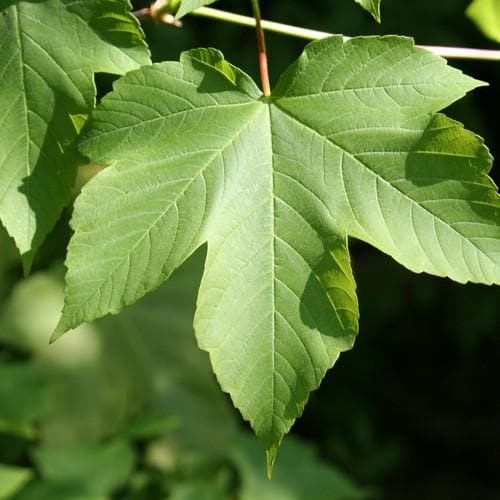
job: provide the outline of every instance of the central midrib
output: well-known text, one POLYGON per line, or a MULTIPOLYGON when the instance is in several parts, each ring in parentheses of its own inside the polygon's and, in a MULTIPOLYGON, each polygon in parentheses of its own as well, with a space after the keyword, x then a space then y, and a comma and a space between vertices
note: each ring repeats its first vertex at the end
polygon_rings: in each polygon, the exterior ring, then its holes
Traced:
MULTIPOLYGON (((13 7, 16 19, 17 29, 17 33, 20 55, 20 67, 22 87, 22 97, 24 106, 26 127, 25 141, 26 157, 26 177, 31 176, 30 165, 30 150, 31 152, 29 134, 31 129, 30 125, 28 104, 27 99, 27 90, 25 64, 25 50, 22 36, 21 17, 20 10, 22 4, 19 3, 13 7)), ((28 239, 31 232, 32 218, 28 208, 27 213, 27 231, 28 239)), ((31 183, 25 183, 26 193, 27 200, 31 199, 31 183)))

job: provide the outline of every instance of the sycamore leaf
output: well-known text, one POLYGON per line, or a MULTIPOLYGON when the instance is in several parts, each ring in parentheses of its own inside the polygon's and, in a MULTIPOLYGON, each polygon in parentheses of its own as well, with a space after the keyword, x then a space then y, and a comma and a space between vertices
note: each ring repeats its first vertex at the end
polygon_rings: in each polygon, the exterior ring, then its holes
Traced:
POLYGON ((217 0, 181 0, 180 5, 176 13, 176 18, 178 19, 184 16, 190 12, 200 7, 214 3, 217 0))
POLYGON ((53 339, 84 321, 121 310, 158 286, 198 247, 208 241, 208 251, 197 303, 195 330, 200 347, 208 351, 218 380, 265 445, 271 463, 280 441, 302 411, 311 390, 315 389, 343 350, 351 348, 357 331, 357 302, 347 247, 348 234, 367 241, 416 272, 424 271, 464 282, 500 283, 500 204, 492 181, 486 176, 492 159, 480 139, 457 123, 435 113, 481 83, 446 65, 445 60, 414 46, 410 39, 398 37, 360 37, 345 43, 337 36, 309 44, 301 57, 282 76, 271 98, 264 98, 249 77, 223 59, 215 49, 199 49, 183 54, 180 62, 167 62, 139 69, 117 81, 113 92, 106 96, 82 131, 79 150, 97 164, 110 165, 87 184, 76 202, 72 225, 75 232, 68 248, 65 307, 53 339))
POLYGON ((78 158, 64 151, 78 134, 70 115, 87 115, 94 106, 95 90, 92 78, 92 72, 124 73, 150 61, 138 23, 130 13, 130 6, 127 0, 93 0, 79 1, 61 0, 27 1, 0 0, 0 49, 2 56, 0 62, 0 125, 0 220, 14 239, 23 257, 25 268, 29 270, 34 253, 54 224, 69 199, 78 158))
POLYGON ((486 36, 495 41, 500 43, 500 0, 474 0, 469 6, 466 11, 467 16, 474 22, 483 33, 486 36))
POLYGON ((380 8, 381 0, 355 0, 355 2, 359 4, 374 17, 377 22, 380 23, 381 21, 380 8))

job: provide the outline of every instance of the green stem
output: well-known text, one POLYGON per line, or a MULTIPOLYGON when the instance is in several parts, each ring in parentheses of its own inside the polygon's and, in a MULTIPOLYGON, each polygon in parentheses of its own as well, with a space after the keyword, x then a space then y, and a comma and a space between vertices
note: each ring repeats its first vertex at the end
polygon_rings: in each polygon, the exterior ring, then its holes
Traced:
POLYGON ((260 77, 261 79, 262 89, 264 96, 270 96, 271 94, 269 75, 268 70, 267 55, 264 32, 262 27, 259 0, 251 0, 254 16, 254 24, 256 28, 256 32, 258 48, 258 56, 260 77))
MULTIPOLYGON (((500 50, 492 50, 455 47, 435 46, 417 45, 421 47, 445 58, 470 59, 500 61, 500 50)), ((260 25, 261 29, 273 32, 297 37, 310 40, 321 39, 332 35, 331 33, 303 28, 265 20, 260 20, 260 25)), ((251 27, 255 27, 257 23, 255 18, 245 16, 207 7, 201 7, 191 12, 192 15, 214 19, 251 27)), ((351 37, 343 37, 347 40, 351 37)))

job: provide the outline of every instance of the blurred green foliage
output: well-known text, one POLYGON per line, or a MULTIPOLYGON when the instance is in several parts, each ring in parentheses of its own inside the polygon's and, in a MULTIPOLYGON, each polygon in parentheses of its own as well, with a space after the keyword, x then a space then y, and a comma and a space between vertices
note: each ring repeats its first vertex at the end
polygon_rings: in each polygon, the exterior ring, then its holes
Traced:
POLYGON ((298 441, 291 441, 283 450, 275 481, 269 483, 265 476, 264 454, 258 443, 238 427, 233 409, 217 385, 206 355, 197 348, 191 326, 197 289, 205 256, 199 251, 166 285, 120 315, 82 326, 53 345, 46 341, 58 319, 63 299, 61 267, 39 272, 16 285, 2 307, 0 318, 3 361, 0 366, 0 463, 7 464, 0 468, 0 498, 27 500, 175 499, 255 499, 270 490, 265 498, 284 500, 297 498, 298 484, 304 492, 308 483, 322 493, 328 492, 328 498, 343 500, 371 498, 371 492, 356 486, 341 473, 317 459, 307 445, 298 441))
MULTIPOLYGON (((344 354, 315 394, 279 454, 273 482, 266 480, 263 453, 216 384, 206 355, 196 348, 191 323, 204 254, 198 252, 165 286, 121 314, 81 327, 49 347, 48 337, 59 316, 62 302, 62 261, 68 236, 69 209, 40 252, 33 277, 23 281, 21 265, 11 241, 0 228, 0 499, 29 500, 206 500, 303 500, 341 500, 368 498, 448 500, 497 499, 500 494, 500 447, 498 389, 500 290, 478 285, 463 286, 432 277, 411 274, 371 248, 354 241, 350 242, 360 301, 361 331, 353 351, 344 354)), ((468 0, 382 1, 382 25, 378 25, 351 0, 333 0, 310 5, 298 0, 283 2, 262 2, 263 17, 300 26, 351 35, 395 33, 414 36, 418 43, 495 48, 464 14, 468 0)), ((182 28, 145 23, 144 27, 155 60, 177 59, 181 51, 200 45, 221 48, 229 60, 257 77, 254 36, 250 29, 187 16, 182 28)), ((484 136, 494 155, 500 155, 497 119, 500 67, 499 63, 452 61, 453 65, 491 85, 476 91, 446 112, 484 136)), ((299 54, 305 42, 284 36, 267 36, 272 80, 299 54)), ((214 6, 247 14, 251 13, 248 0, 222 0, 214 6)), ((108 92, 113 78, 97 75, 100 96, 108 92)), ((498 180, 500 170, 494 166, 493 176, 498 180)), ((148 3, 136 1, 136 9, 148 3)))
POLYGON ((466 12, 468 16, 478 27, 484 34, 486 36, 500 43, 500 0, 473 0, 466 12))

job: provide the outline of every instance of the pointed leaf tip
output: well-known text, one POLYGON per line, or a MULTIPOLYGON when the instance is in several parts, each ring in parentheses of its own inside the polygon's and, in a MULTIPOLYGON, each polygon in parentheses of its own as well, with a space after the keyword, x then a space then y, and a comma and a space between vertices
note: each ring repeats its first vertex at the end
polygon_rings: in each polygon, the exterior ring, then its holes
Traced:
POLYGON ((381 0, 355 0, 355 2, 361 5, 364 9, 370 13, 377 23, 381 23, 381 17, 380 8, 381 0))
POLYGON ((67 330, 63 325, 61 321, 57 324, 57 325, 52 334, 49 340, 49 344, 52 344, 63 335, 67 332, 67 330))
POLYGON ((24 278, 28 278, 30 276, 33 264, 34 252, 32 251, 26 253, 21 256, 22 261, 23 273, 24 278))
POLYGON ((266 464, 267 476, 270 481, 272 478, 272 474, 277 454, 278 450, 278 446, 272 446, 266 450, 266 464))

